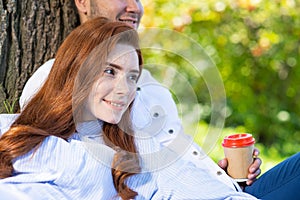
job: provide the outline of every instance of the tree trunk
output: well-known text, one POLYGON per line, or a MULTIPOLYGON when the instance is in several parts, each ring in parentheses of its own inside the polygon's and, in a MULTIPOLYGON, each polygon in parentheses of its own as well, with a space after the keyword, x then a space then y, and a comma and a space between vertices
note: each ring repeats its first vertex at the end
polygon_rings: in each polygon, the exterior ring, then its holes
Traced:
POLYGON ((76 13, 76 10, 73 4, 73 0, 0 0, 0 25, 1 29, 0 36, 0 113, 11 112, 15 112, 19 109, 18 99, 26 82, 33 73, 47 60, 54 57, 55 53, 65 37, 68 35, 71 30, 79 24, 79 19, 76 13))

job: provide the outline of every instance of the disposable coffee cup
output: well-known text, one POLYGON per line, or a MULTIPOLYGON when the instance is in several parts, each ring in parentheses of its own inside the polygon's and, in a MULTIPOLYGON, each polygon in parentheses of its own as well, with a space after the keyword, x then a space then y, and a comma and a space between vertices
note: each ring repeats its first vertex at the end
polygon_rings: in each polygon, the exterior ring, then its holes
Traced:
POLYGON ((227 173, 234 179, 239 182, 247 181, 247 177, 249 172, 249 168, 253 161, 253 155, 255 140, 251 134, 245 133, 241 133, 243 134, 235 134, 227 136, 223 139, 222 145, 224 150, 225 157, 227 158, 228 162, 227 173))

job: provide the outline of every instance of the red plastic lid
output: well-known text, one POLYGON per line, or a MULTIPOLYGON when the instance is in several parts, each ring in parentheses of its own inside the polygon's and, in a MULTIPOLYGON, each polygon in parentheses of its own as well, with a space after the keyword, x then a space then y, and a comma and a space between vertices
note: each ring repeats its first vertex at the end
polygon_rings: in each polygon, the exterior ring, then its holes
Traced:
POLYGON ((240 147, 249 146, 255 143, 255 139, 253 138, 251 134, 245 133, 241 133, 243 134, 237 134, 226 136, 223 141, 222 144, 223 147, 240 147))

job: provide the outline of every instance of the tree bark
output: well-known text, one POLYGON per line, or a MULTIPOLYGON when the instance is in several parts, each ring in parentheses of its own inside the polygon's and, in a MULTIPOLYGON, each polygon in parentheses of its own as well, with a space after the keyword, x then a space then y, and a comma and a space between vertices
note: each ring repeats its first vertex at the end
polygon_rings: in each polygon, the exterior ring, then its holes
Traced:
POLYGON ((33 73, 47 60, 54 57, 55 53, 65 37, 68 35, 71 30, 79 24, 79 20, 73 0, 0 0, 0 25, 1 29, 0 36, 0 113, 15 112, 18 110, 18 99, 26 82, 33 73), (12 106, 9 110, 5 105, 12 106))

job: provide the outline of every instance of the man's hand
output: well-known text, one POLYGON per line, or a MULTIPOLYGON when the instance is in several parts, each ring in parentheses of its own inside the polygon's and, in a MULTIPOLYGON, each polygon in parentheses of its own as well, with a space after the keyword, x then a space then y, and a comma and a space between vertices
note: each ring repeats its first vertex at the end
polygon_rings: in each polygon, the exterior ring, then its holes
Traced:
MULTIPOLYGON (((260 167, 262 163, 262 161, 258 156, 260 152, 259 151, 257 148, 254 148, 253 155, 254 160, 252 164, 250 165, 249 170, 248 179, 246 183, 247 185, 251 185, 256 179, 256 178, 260 175, 261 171, 260 167)), ((228 164, 226 157, 218 162, 219 167, 220 167, 226 172, 227 172, 227 168, 228 164)))

